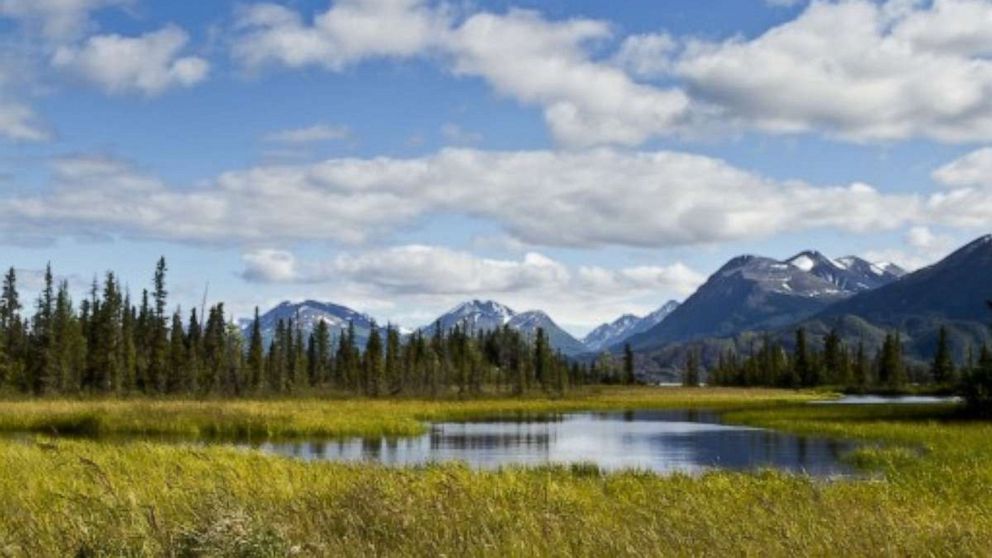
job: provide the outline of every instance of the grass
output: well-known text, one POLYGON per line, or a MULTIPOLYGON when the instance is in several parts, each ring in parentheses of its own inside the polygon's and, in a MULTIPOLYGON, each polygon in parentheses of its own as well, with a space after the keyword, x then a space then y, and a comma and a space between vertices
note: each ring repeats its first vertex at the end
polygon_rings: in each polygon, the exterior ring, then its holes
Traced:
POLYGON ((861 480, 825 481, 774 472, 660 476, 635 472, 603 474, 590 465, 477 472, 457 464, 403 469, 335 463, 308 463, 220 447, 150 443, 111 444, 38 435, 26 441, 0 440, 0 555, 25 556, 286 556, 610 556, 987 555, 992 545, 992 425, 957 420, 947 407, 868 407, 791 405, 805 394, 724 390, 643 390, 605 390, 565 400, 440 402, 292 401, 237 403, 205 402, 21 402, 0 404, 0 425, 34 425, 43 430, 55 421, 91 413, 101 417, 98 430, 121 432, 234 432, 248 423, 283 433, 389 432, 424 418, 451 418, 473 413, 638 407, 711 407, 725 410, 730 420, 800 432, 880 441, 854 455, 858 463, 879 473, 861 480))
POLYGON ((133 400, 32 400, 0 402, 0 432, 30 432, 69 435, 93 435, 104 434, 201 436, 206 437, 292 437, 409 436, 425 433, 426 422, 509 413, 535 414, 584 410, 606 410, 640 408, 733 408, 764 407, 811 400, 823 396, 810 392, 790 392, 774 390, 599 388, 579 391, 564 398, 551 399, 537 395, 521 399, 499 398, 430 401, 411 399, 285 399, 249 401, 213 400, 202 401, 137 399, 133 400))

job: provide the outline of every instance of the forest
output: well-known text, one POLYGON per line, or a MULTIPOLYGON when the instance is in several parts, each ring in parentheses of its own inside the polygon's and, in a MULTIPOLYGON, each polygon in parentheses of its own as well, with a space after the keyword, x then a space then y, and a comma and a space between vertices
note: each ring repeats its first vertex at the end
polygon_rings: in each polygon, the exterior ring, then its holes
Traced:
POLYGON ((164 394, 238 396, 310 392, 322 389, 375 397, 402 394, 438 396, 443 393, 478 394, 484 389, 513 395, 535 390, 560 395, 571 386, 592 383, 634 383, 632 360, 620 371, 609 363, 579 364, 554 351, 542 329, 531 337, 506 327, 493 331, 471 332, 456 328, 402 336, 396 326, 373 327, 365 346, 358 346, 353 326, 334 339, 329 325, 322 321, 308 334, 293 320, 279 323, 271 340, 266 343, 259 326, 258 309, 247 335, 229 320, 222 302, 184 316, 180 309, 168 314, 167 265, 164 258, 157 262, 150 290, 144 289, 137 303, 112 272, 107 272, 101 284, 94 281, 88 297, 75 305, 67 281, 55 282, 51 266, 46 267, 43 284, 30 316, 23 315, 14 268, 5 273, 0 301, 0 385, 11 391, 41 396, 57 394, 164 394))

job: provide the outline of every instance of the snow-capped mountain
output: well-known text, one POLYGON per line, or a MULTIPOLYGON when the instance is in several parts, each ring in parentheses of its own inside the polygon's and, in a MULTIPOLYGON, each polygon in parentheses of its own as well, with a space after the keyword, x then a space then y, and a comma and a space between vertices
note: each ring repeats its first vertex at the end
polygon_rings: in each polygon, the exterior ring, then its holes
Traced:
MULTIPOLYGON (((357 343, 362 346, 368 338, 374 319, 370 316, 340 305, 307 300, 296 304, 287 300, 260 316, 259 321, 264 341, 267 345, 274 336, 277 325, 280 320, 287 324, 291 320, 305 335, 309 335, 321 320, 329 326, 332 338, 338 338, 348 327, 350 322, 354 325, 357 343)), ((250 335, 252 320, 242 320, 241 324, 246 336, 250 335)))
POLYGON ((645 331, 660 323, 672 313, 680 304, 675 301, 669 301, 658 309, 644 317, 639 317, 632 314, 626 314, 611 323, 602 324, 581 340, 589 351, 596 352, 608 349, 622 343, 632 336, 645 331))
POLYGON ((442 330, 447 331, 457 327, 470 331, 488 331, 499 328, 508 323, 516 314, 513 310, 499 303, 492 301, 471 300, 463 303, 443 314, 421 330, 430 332, 439 325, 442 330))
POLYGON ((585 346, 579 341, 562 329, 542 311, 531 311, 518 313, 506 306, 494 301, 471 300, 461 304, 440 316, 430 324, 423 327, 421 331, 429 333, 439 326, 446 331, 459 327, 472 332, 495 330, 505 325, 529 335, 533 335, 539 327, 543 328, 548 336, 551 346, 567 355, 575 355, 585 352, 585 346))
POLYGON ((730 260, 667 318, 657 325, 627 339, 637 349, 651 349, 671 343, 709 337, 725 337, 747 330, 767 330, 779 328, 810 317, 830 305, 859 293, 872 290, 897 280, 900 270, 894 266, 888 269, 854 257, 832 260, 815 251, 806 251, 784 261, 752 255, 739 256, 730 260))
POLYGON ((844 291, 855 293, 874 289, 887 284, 907 273, 893 264, 875 264, 854 256, 848 256, 834 260, 827 257, 816 251, 805 251, 785 261, 787 263, 827 281, 844 291))

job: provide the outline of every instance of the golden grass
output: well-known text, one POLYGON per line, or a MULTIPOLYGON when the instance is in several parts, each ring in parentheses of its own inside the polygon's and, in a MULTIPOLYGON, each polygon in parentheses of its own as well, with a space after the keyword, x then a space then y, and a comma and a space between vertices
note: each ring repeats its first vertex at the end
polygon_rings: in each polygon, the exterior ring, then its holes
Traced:
POLYGON ((784 404, 791 394, 726 390, 609 390, 566 401, 398 402, 332 401, 228 403, 138 402, 51 402, 2 404, 3 424, 10 426, 16 410, 28 413, 27 424, 42 424, 47 404, 63 413, 108 411, 117 415, 106 426, 146 428, 134 415, 153 410, 181 425, 246 424, 244 417, 262 417, 260 424, 289 417, 292 432, 342 432, 338 426, 391 424, 372 420, 378 413, 395 413, 405 421, 475 412, 538 411, 590 408, 705 406, 732 409, 731 420, 806 432, 888 441, 893 444, 860 451, 856 459, 881 473, 863 480, 825 481, 772 472, 661 476, 629 472, 602 475, 587 467, 474 471, 458 464, 404 469, 334 463, 309 463, 221 447, 140 443, 114 444, 36 436, 27 440, 0 442, 0 555, 25 556, 97 555, 238 556, 814 556, 983 556, 992 550, 992 425, 951 421, 946 409, 828 407, 784 404))

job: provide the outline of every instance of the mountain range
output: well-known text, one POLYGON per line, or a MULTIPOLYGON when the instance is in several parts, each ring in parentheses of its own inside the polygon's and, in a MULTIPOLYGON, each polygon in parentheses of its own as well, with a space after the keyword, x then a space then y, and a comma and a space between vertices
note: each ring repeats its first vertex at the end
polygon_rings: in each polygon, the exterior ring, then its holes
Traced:
POLYGON ((895 266, 883 267, 853 256, 834 261, 815 251, 806 251, 784 261, 753 255, 740 256, 730 260, 707 280, 701 287, 663 321, 647 330, 630 337, 629 342, 636 351, 643 351, 674 343, 709 337, 725 337, 749 330, 766 330, 779 328, 813 316, 830 305, 859 293, 872 290, 898 280, 906 272, 895 266))
POLYGON ((581 340, 590 352, 599 352, 622 344, 631 337, 648 330, 660 323, 679 307, 679 302, 671 300, 655 311, 643 317, 639 317, 632 314, 626 314, 612 322, 603 324, 594 329, 581 340))
MULTIPOLYGON (((797 326, 806 328, 814 344, 833 328, 851 345, 862 341, 872 351, 890 330, 903 332, 904 350, 909 358, 929 359, 941 326, 949 329, 953 354, 961 361, 969 348, 992 340, 987 325, 991 318, 984 301, 992 298, 992 234, 975 240, 934 265, 909 273, 893 264, 869 262, 854 256, 832 259, 811 249, 784 260, 752 255, 737 256, 726 263, 684 302, 670 301, 646 316, 624 315, 591 331, 579 341, 540 310, 518 312, 495 301, 471 300, 458 305, 421 328, 421 332, 458 327, 476 332, 507 326, 532 336, 539 327, 547 332, 552 346, 566 355, 584 359, 605 351, 618 353, 627 342, 638 352, 638 365, 645 374, 671 374, 683 364, 688 347, 703 350, 705 363, 729 348, 747 352, 761 335, 770 334, 788 347, 797 326)), ((374 321, 371 317, 343 306, 312 301, 298 303, 284 302, 260 317, 264 338, 270 339, 279 320, 293 319, 308 333, 320 319, 328 322, 335 337, 353 322, 359 343, 363 344, 374 321)))
MULTIPOLYGON (((733 349, 740 354, 748 354, 764 335, 770 335, 787 349, 792 349, 795 329, 806 328, 808 341, 815 346, 833 329, 850 348, 862 342, 870 353, 878 349, 887 333, 900 331, 904 354, 911 364, 922 366, 934 355, 941 327, 946 328, 952 354, 957 362, 963 362, 971 351, 992 342, 992 316, 985 301, 992 300, 992 234, 971 242, 933 265, 883 281, 879 286, 844 293, 835 300, 820 302, 821 308, 811 312, 809 306, 780 323, 769 314, 751 308, 752 316, 760 317, 740 327, 727 327, 726 322, 715 323, 715 331, 670 341, 664 340, 664 336, 672 334, 671 324, 678 320, 690 321, 699 315, 677 316, 678 310, 665 322, 648 333, 656 336, 640 346, 641 371, 652 377, 671 378, 684 363, 688 349, 702 352, 704 362, 713 363, 722 351, 733 349)), ((718 298, 713 284, 721 280, 719 273, 678 309, 702 305, 693 301, 696 296, 718 298)), ((877 275, 882 271, 898 274, 898 269, 875 265, 867 270, 877 275)), ((731 305, 738 297, 738 293, 716 302, 731 305)), ((736 305, 748 309, 748 303, 736 305)))

